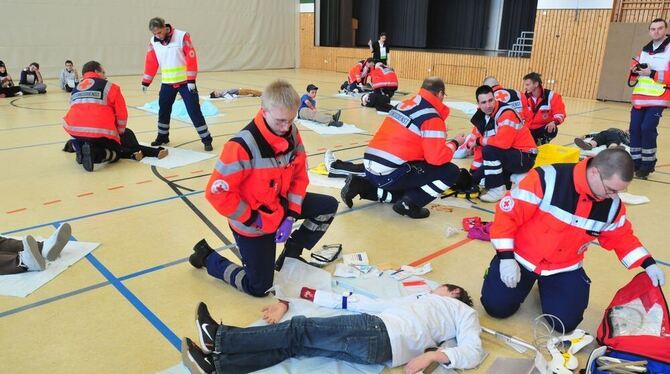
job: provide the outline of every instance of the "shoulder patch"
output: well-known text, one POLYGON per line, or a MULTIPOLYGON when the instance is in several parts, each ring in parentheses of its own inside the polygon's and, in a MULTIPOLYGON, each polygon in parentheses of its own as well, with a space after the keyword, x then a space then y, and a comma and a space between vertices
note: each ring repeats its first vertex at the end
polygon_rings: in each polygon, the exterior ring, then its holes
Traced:
POLYGON ((229 186, 227 182, 221 179, 215 180, 211 187, 211 193, 216 194, 222 193, 229 190, 229 186))
POLYGON ((500 209, 504 212, 510 212, 514 208, 514 204, 515 204, 514 200, 511 196, 507 195, 500 200, 499 205, 500 209))

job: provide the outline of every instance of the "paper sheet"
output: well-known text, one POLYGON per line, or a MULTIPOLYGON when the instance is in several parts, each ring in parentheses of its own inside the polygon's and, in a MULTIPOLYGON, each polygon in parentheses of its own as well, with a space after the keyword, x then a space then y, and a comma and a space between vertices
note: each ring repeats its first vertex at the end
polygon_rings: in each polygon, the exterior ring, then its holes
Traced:
POLYGON ((162 159, 159 159, 155 157, 145 157, 140 161, 141 163, 155 166, 167 169, 171 169, 188 165, 212 158, 216 157, 218 155, 215 151, 206 153, 204 152, 199 152, 186 149, 169 147, 163 147, 169 150, 168 156, 162 159))
POLYGON ((366 133, 366 131, 359 128, 354 125, 350 124, 344 124, 340 127, 329 126, 316 122, 303 119, 296 119, 295 122, 300 125, 321 135, 334 135, 349 134, 366 133))

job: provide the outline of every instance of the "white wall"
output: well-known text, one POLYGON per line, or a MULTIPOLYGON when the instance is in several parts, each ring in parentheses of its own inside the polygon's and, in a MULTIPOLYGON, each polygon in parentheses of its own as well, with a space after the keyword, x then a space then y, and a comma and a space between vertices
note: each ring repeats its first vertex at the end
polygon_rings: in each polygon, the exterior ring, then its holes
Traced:
POLYGON ((538 0, 537 9, 611 9, 613 6, 613 0, 538 0))
POLYGON ((198 57, 200 71, 253 69, 292 68, 296 67, 299 2, 296 0, 50 0, 0 0, 0 6, 3 21, 0 25, 0 59, 7 65, 9 73, 17 79, 21 69, 33 61, 39 62, 45 78, 56 77, 66 59, 72 59, 79 70, 86 61, 97 60, 104 65, 109 75, 141 75, 143 71, 144 57, 151 34, 147 27, 150 18, 160 16, 175 27, 190 32, 198 57))

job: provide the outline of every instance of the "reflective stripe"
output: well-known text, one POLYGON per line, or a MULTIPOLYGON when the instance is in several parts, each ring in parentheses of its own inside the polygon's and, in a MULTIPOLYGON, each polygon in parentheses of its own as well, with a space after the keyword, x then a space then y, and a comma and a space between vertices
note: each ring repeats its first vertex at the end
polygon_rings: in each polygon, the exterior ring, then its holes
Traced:
POLYGON ((493 246, 496 250, 505 249, 513 249, 514 247, 514 239, 512 238, 503 238, 495 239, 491 238, 491 242, 493 246))
POLYGON ((450 187, 448 186, 440 180, 434 180, 432 183, 438 188, 442 190, 440 191, 445 191, 450 187))
POLYGON ((471 167, 475 167, 479 168, 478 167, 482 166, 482 163, 477 161, 473 161, 471 164, 471 167))
POLYGON ((625 215, 622 215, 622 216, 619 220, 608 225, 602 230, 604 231, 613 231, 625 225, 627 219, 625 215))
POLYGON ((442 131, 421 131, 421 136, 424 138, 431 138, 446 139, 446 132, 442 131))
POLYGON ((177 66, 179 67, 165 68, 161 68, 162 83, 177 83, 182 82, 187 80, 186 70, 186 66, 177 66))
POLYGON ((233 213, 228 216, 228 218, 237 220, 238 219, 247 211, 248 207, 248 206, 244 201, 240 200, 236 209, 233 213))
POLYGON ((317 216, 312 219, 321 222, 325 222, 333 218, 335 214, 334 213, 332 214, 326 214, 317 216))
POLYGON ((538 196, 531 192, 516 187, 511 190, 511 196, 513 199, 523 201, 535 205, 539 205, 542 199, 541 200, 538 196))
POLYGON ((497 132, 495 128, 494 129, 486 131, 483 136, 486 138, 489 137, 496 135, 497 132))
POLYGON ((656 157, 654 156, 648 157, 642 156, 641 159, 643 161, 656 161, 656 157))
POLYGON ((487 169, 484 171, 485 175, 497 175, 502 173, 502 168, 498 169, 487 169))
POLYGON ((634 107, 635 106, 670 106, 670 101, 666 100, 655 100, 637 99, 633 98, 631 101, 634 107))
POLYGON ((143 80, 153 81, 151 80, 153 80, 154 76, 149 75, 145 74, 143 76, 143 80))
POLYGON ((428 185, 425 185, 421 186, 421 188, 424 192, 431 196, 435 197, 439 197, 441 194, 441 192, 438 192, 436 191, 428 185))
POLYGON ((411 118, 407 116, 399 111, 395 109, 392 109, 389 113, 389 117, 394 120, 398 122, 402 125, 406 127, 411 123, 411 118))
POLYGON ((377 191, 377 195, 380 202, 384 202, 389 203, 392 201, 392 194, 382 189, 378 188, 377 191))
POLYGON ((508 126, 513 128, 517 130, 523 128, 523 124, 509 120, 504 120, 496 124, 499 126, 508 126))
POLYGON ((407 161, 397 156, 383 150, 371 147, 368 146, 365 152, 371 154, 389 161, 399 166, 407 162, 407 161))
POLYGON ((289 193, 288 196, 288 201, 295 204, 300 205, 303 203, 303 197, 297 194, 291 193, 289 193))
POLYGON ((169 129, 170 125, 169 124, 165 124, 158 122, 157 124, 158 128, 165 129, 169 129))
POLYGON ((432 108, 425 108, 412 113, 408 116, 412 119, 416 119, 421 116, 431 114, 439 115, 436 109, 432 108))
POLYGON ((621 261, 623 265, 627 268, 629 268, 636 262, 645 257, 649 255, 649 252, 643 247, 637 247, 628 253, 621 261))
POLYGON ((235 277, 234 284, 235 287, 239 290, 243 290, 243 284, 242 282, 244 278, 246 275, 246 271, 243 269, 239 271, 235 277))
POLYGON ((231 283, 231 278, 233 271, 234 271, 240 267, 235 264, 229 264, 225 269, 222 276, 223 280, 229 283, 231 283))
POLYGON ((86 133, 90 133, 104 135, 108 135, 114 138, 118 138, 119 134, 116 130, 112 130, 104 129, 93 127, 88 127, 84 125, 71 125, 64 123, 63 127, 67 130, 74 132, 86 133))
POLYGON ((246 160, 242 160, 235 162, 226 164, 219 159, 216 161, 215 168, 217 172, 223 176, 228 176, 235 173, 245 169, 250 169, 252 166, 250 161, 246 160))
POLYGON ((652 148, 648 149, 642 148, 641 151, 642 154, 655 154, 657 150, 657 148, 652 148))
POLYGON ((631 154, 632 159, 635 160, 640 160, 642 158, 640 154, 631 154))
POLYGON ((364 168, 369 172, 376 175, 387 175, 398 169, 396 167, 392 167, 379 163, 375 161, 367 160, 363 160, 364 168))
POLYGON ((304 220, 302 224, 302 226, 309 230, 310 231, 314 232, 319 231, 325 232, 328 228, 330 224, 328 223, 318 224, 310 220, 304 220))
MULTIPOLYGON (((541 270, 539 275, 543 276, 547 276, 570 271, 576 270, 582 267, 582 263, 580 260, 577 264, 571 265, 566 267, 548 270, 541 270)), ((529 271, 534 272, 537 267, 529 261, 525 259, 517 253, 514 253, 515 259, 523 266, 529 271)))
POLYGON ((493 161, 484 160, 483 163, 484 166, 500 166, 501 164, 501 162, 497 160, 493 161))
POLYGON ((116 123, 120 125, 125 125, 127 124, 127 120, 117 120, 116 123))
POLYGON ((196 77, 197 75, 197 71, 186 71, 186 75, 189 77, 196 77))
POLYGON ((665 84, 654 81, 651 77, 638 77, 637 82, 633 90, 633 94, 636 94, 655 97, 663 95, 665 91, 665 84))
POLYGON ((107 106, 108 104, 108 95, 110 90, 112 86, 111 82, 107 81, 106 82, 102 92, 98 91, 79 91, 72 94, 70 98, 70 105, 85 104, 97 104, 107 106))
POLYGON ((235 220, 230 219, 232 220, 229 220, 229 224, 236 230, 252 237, 264 235, 266 234, 256 226, 247 226, 242 223, 242 222, 235 220))

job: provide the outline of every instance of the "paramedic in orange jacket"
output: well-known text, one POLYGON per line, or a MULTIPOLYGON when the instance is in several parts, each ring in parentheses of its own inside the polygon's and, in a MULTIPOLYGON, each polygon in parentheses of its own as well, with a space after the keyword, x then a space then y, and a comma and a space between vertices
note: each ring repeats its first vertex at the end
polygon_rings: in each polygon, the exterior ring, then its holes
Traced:
POLYGON ((654 19, 649 26, 649 34, 652 39, 648 44, 643 47, 636 61, 632 61, 629 80, 635 82, 631 99, 632 104, 630 126, 630 152, 635 162, 636 177, 646 179, 650 173, 655 172, 658 126, 663 110, 670 105, 670 91, 667 86, 670 81, 670 40, 667 36, 667 22, 663 19, 654 19), (638 67, 638 62, 643 65, 638 67))
POLYGON ((531 131, 537 145, 547 144, 558 135, 558 126, 562 124, 566 117, 566 112, 564 103, 560 94, 554 91, 543 88, 542 83, 541 75, 535 72, 531 72, 523 77, 525 92, 522 96, 522 108, 524 115, 525 124, 531 131))
POLYGON ((374 63, 372 58, 368 58, 367 60, 361 60, 354 65, 349 71, 347 81, 342 84, 340 88, 346 92, 353 92, 357 93, 361 90, 361 86, 366 84, 370 70, 374 67, 374 63))
POLYGON ((299 106, 299 95, 287 81, 277 80, 266 87, 261 96, 261 108, 251 122, 236 135, 226 142, 205 190, 205 197, 220 214, 227 217, 242 258, 243 267, 235 264, 211 249, 204 240, 195 246, 190 262, 196 268, 206 267, 209 274, 224 281, 241 291, 254 296, 264 296, 273 283, 275 265, 276 243, 286 243, 283 251, 276 263, 277 271, 281 268, 285 257, 299 258, 304 248, 311 249, 323 235, 333 220, 338 204, 337 200, 330 196, 306 192, 308 181, 305 149, 297 128, 293 123, 299 106), (304 220, 298 229, 292 232, 293 225, 298 218, 304 220))
POLYGON ((487 85, 482 85, 476 91, 476 97, 478 104, 478 111, 471 117, 471 122, 476 130, 476 145, 481 147, 482 153, 485 186, 488 191, 479 198, 487 202, 497 202, 502 198, 506 190, 505 184, 509 182, 511 174, 525 173, 533 167, 537 153, 537 149, 529 129, 523 125, 521 118, 513 108, 495 99, 493 89, 487 85))
POLYGON ((199 104, 199 98, 196 83, 198 64, 195 49, 187 32, 173 28, 170 24, 166 24, 164 19, 156 17, 150 20, 149 28, 153 35, 150 40, 145 59, 144 75, 142 81, 142 91, 145 93, 154 78, 160 65, 162 82, 159 94, 159 110, 156 140, 150 145, 158 146, 169 143, 170 116, 177 93, 181 96, 191 120, 204 146, 205 151, 213 151, 212 138, 199 104))
POLYGON ((431 213, 424 206, 435 199, 457 182, 460 172, 458 167, 451 162, 454 152, 465 139, 462 134, 451 140, 447 140, 447 130, 445 122, 450 110, 442 103, 445 93, 445 84, 440 78, 432 77, 425 79, 418 94, 403 101, 391 110, 366 148, 364 155, 365 178, 349 175, 341 192, 342 199, 351 209, 355 196, 374 201, 394 203, 393 210, 400 215, 406 215, 411 218, 426 218, 431 213))
POLYGON ((379 62, 377 62, 369 75, 372 88, 375 93, 386 95, 391 99, 398 88, 398 79, 394 69, 391 68, 379 62))
POLYGON ((106 80, 105 70, 98 61, 88 61, 82 68, 82 80, 76 85, 71 94, 70 107, 64 119, 64 129, 73 139, 72 143, 76 153, 77 162, 83 166, 86 171, 93 171, 94 163, 113 162, 118 161, 121 151, 121 136, 125 133, 128 115, 125 101, 119 86, 106 80))
POLYGON ((515 314, 537 280, 539 288, 542 312, 558 317, 563 323, 567 332, 575 329, 582 320, 589 298, 590 280, 582 267, 584 255, 591 241, 596 240, 603 249, 613 250, 623 265, 629 269, 643 267, 655 286, 664 285, 664 275, 648 251, 634 234, 624 206, 617 193, 626 190, 633 177, 634 165, 632 158, 624 149, 610 147, 593 158, 586 159, 576 164, 556 164, 535 168, 509 193, 498 203, 491 231, 491 242, 497 253, 491 262, 483 283, 481 301, 487 313, 496 318, 505 318, 515 314))

